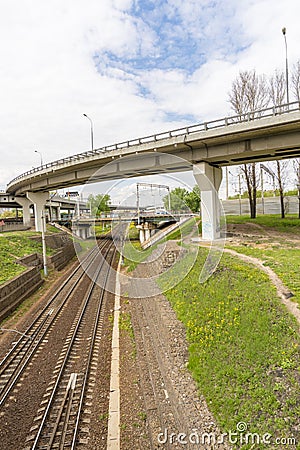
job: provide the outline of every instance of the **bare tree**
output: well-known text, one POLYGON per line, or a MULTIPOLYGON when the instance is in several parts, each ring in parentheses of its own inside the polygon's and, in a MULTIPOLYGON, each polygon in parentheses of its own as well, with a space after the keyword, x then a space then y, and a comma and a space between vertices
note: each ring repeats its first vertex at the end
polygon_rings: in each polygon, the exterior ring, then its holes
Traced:
POLYGON ((300 102, 300 60, 298 60, 296 64, 293 66, 291 79, 292 83, 292 87, 293 93, 296 99, 296 101, 300 102))
POLYGON ((241 168, 242 171, 244 175, 246 182, 249 200, 250 208, 250 217, 252 218, 256 218, 257 184, 256 164, 252 163, 250 164, 244 164, 241 168))
POLYGON ((279 191, 280 200, 281 214, 281 218, 285 218, 285 214, 284 195, 284 177, 286 166, 287 163, 276 160, 277 174, 277 179, 279 191))
POLYGON ((269 95, 266 77, 263 75, 257 75, 255 70, 250 71, 240 71, 239 74, 233 82, 231 91, 229 93, 229 101, 233 110, 238 114, 242 116, 252 112, 251 118, 255 117, 254 112, 267 107, 269 100, 269 95))
MULTIPOLYGON (((274 106, 278 106, 283 104, 286 93, 286 82, 284 72, 276 70, 273 76, 270 77, 269 82, 269 93, 270 99, 274 106)), ((281 215, 282 219, 285 217, 284 194, 284 181, 285 175, 286 163, 276 160, 276 176, 277 180, 280 199, 281 215)))
POLYGON ((273 76, 270 77, 269 82, 269 95, 270 99, 274 106, 278 106, 283 104, 284 102, 285 97, 286 93, 286 82, 284 73, 281 71, 276 70, 273 76))
MULTIPOLYGON (((248 114, 252 118, 259 116, 259 110, 267 107, 270 97, 266 77, 263 75, 257 75, 255 70, 250 71, 240 71, 236 79, 233 81, 231 90, 229 93, 229 101, 233 110, 236 114, 240 115, 240 120, 243 120, 248 114)), ((258 178, 256 172, 256 163, 252 163, 241 166, 246 181, 250 206, 251 219, 256 217, 256 209, 257 187, 258 178)))

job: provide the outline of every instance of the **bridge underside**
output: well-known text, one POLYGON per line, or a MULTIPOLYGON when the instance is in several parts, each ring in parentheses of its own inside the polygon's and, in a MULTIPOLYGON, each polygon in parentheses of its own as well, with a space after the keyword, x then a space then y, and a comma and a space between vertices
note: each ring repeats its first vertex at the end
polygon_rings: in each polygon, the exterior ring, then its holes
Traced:
POLYGON ((206 205, 206 211, 202 210, 202 217, 208 217, 213 225, 213 233, 207 232, 207 239, 217 239, 220 213, 216 195, 221 179, 221 166, 288 158, 300 156, 300 113, 299 108, 295 112, 286 111, 281 114, 242 122, 238 121, 229 125, 228 120, 219 127, 215 122, 211 129, 205 128, 197 132, 197 126, 187 128, 185 133, 180 130, 176 135, 176 130, 165 134, 137 140, 113 146, 107 151, 100 149, 80 154, 51 163, 22 175, 11 182, 7 188, 9 194, 31 198, 36 191, 42 198, 42 193, 57 189, 90 183, 164 173, 170 173, 194 170, 194 174, 201 191, 202 205, 206 205), (211 184, 208 188, 207 181, 211 184))

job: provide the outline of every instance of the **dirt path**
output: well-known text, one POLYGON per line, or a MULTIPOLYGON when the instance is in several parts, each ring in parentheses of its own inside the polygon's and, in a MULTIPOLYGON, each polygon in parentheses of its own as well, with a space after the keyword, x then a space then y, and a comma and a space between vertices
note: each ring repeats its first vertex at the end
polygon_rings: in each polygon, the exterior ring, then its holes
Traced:
POLYGON ((230 249, 224 249, 224 253, 225 252, 237 257, 245 262, 253 264, 269 276, 271 283, 276 287, 278 296, 283 304, 285 305, 288 310, 297 320, 300 326, 300 311, 297 304, 289 299, 292 295, 290 291, 286 287, 281 280, 270 267, 264 265, 260 259, 242 254, 230 249))

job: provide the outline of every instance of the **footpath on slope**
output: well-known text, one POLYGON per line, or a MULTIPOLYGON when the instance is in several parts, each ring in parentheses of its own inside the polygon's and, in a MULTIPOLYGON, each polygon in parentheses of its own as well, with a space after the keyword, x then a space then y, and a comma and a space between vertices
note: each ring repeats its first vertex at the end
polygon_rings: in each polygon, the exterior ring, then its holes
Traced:
MULTIPOLYGON (((170 449, 183 447, 179 440, 198 436, 200 443, 197 448, 205 449, 228 449, 227 443, 208 445, 208 439, 205 445, 201 445, 201 438, 206 434, 218 438, 221 434, 205 400, 198 391, 194 381, 187 369, 188 348, 184 326, 178 320, 167 299, 161 294, 157 294, 157 284, 150 290, 150 283, 144 282, 160 270, 152 255, 145 263, 140 264, 127 280, 122 283, 121 315, 130 317, 133 335, 131 339, 128 334, 121 332, 120 352, 121 426, 121 449, 170 449)), ((225 252, 237 257, 246 262, 253 264, 268 275, 271 281, 276 287, 278 295, 282 302, 300 323, 300 312, 297 305, 288 298, 292 295, 273 270, 257 258, 247 256, 225 247, 225 252)), ((239 244, 249 238, 261 246, 266 245, 259 239, 266 231, 255 224, 250 228, 242 223, 232 241, 239 244)), ((273 242, 282 239, 300 247, 300 242, 295 237, 270 230, 266 234, 273 242)), ((178 244, 169 240, 165 245, 165 253, 178 250, 178 244)), ((185 243, 191 244, 192 232, 184 239, 185 243)), ((184 448, 196 448, 187 442, 184 448)), ((159 260, 165 259, 163 252, 159 260)))

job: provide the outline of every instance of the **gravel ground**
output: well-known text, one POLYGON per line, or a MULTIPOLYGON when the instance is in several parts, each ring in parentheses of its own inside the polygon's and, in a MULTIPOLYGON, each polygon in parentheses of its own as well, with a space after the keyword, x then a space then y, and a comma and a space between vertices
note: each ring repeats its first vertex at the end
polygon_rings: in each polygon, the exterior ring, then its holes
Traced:
MULTIPOLYGON (((134 343, 122 338, 121 346, 121 449, 156 449, 161 448, 170 449, 177 448, 220 449, 224 450, 228 448, 224 443, 212 446, 208 445, 201 445, 202 433, 214 433, 217 438, 220 433, 203 397, 197 392, 197 388, 186 367, 188 357, 187 342, 183 325, 177 319, 169 303, 163 295, 151 296, 148 282, 145 293, 145 287, 139 278, 147 277, 158 270, 160 264, 152 258, 148 263, 139 265, 133 274, 136 279, 134 283, 126 282, 123 287, 123 292, 129 293, 129 297, 122 298, 121 311, 130 314, 134 332, 134 343), (189 444, 189 438, 196 443, 196 436, 200 437, 200 445, 189 444), (139 416, 144 419, 143 423, 137 422, 136 417, 140 410, 139 416), (145 296, 139 299, 137 294, 145 296), (180 440, 187 441, 185 445, 180 440), (132 347, 135 351, 132 356, 132 347), (185 437, 179 434, 184 433, 185 437)), ((174 250, 174 242, 169 242, 166 246, 164 252, 168 252, 174 250)), ((153 292, 157 292, 157 286, 153 286, 153 292)), ((159 257, 164 261, 164 253, 159 257)))
MULTIPOLYGON (((0 413, 0 448, 8 450, 20 450, 26 447, 26 438, 30 435, 30 431, 46 390, 53 376, 58 359, 61 353, 71 326, 84 297, 89 283, 87 277, 84 283, 79 285, 68 304, 55 320, 49 332, 36 355, 25 371, 16 388, 0 413)), ((111 354, 111 343, 112 323, 111 316, 113 309, 114 295, 106 293, 104 301, 104 307, 101 313, 101 335, 94 351, 90 378, 84 411, 80 437, 89 436, 88 444, 79 446, 88 450, 105 449, 106 445, 109 393, 111 354)), ((36 314, 48 300, 55 287, 59 286, 62 281, 74 267, 73 263, 70 268, 61 274, 53 274, 51 282, 52 288, 45 292, 45 288, 41 290, 31 298, 27 300, 28 310, 22 309, 2 325, 3 327, 24 332, 36 314)), ((2 359, 10 348, 13 341, 16 337, 15 333, 4 332, 0 337, 0 358, 2 359)))

